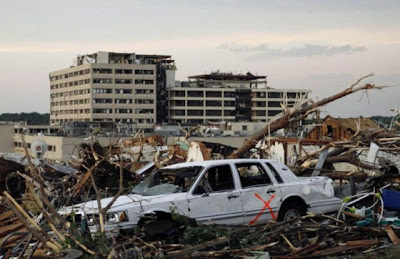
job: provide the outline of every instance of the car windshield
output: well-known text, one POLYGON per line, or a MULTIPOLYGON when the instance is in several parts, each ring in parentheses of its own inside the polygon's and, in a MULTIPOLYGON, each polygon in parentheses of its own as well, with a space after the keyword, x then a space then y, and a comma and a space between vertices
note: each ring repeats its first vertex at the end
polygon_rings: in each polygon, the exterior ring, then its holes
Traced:
POLYGON ((160 169, 155 172, 148 177, 141 183, 135 186, 132 191, 134 194, 138 194, 146 196, 159 195, 175 193, 182 192, 187 192, 195 181, 198 175, 204 167, 198 166, 194 166, 192 167, 188 167, 169 169, 160 169))

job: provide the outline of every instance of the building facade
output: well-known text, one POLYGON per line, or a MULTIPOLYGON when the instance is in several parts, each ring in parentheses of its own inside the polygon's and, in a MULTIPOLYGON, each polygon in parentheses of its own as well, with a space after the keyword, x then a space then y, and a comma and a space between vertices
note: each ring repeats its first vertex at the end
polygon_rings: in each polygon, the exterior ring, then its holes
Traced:
POLYGON ((170 56, 162 55, 145 55, 130 53, 97 52, 89 55, 78 56, 71 67, 50 73, 50 121, 52 125, 70 122, 110 122, 135 123, 137 128, 149 129, 153 128, 154 123, 161 123, 165 117, 166 93, 166 88, 175 81, 175 65, 170 56))
POLYGON ((282 111, 282 104, 287 107, 291 107, 300 97, 306 98, 310 90, 296 89, 274 89, 267 86, 266 76, 255 76, 249 73, 245 75, 239 75, 215 73, 214 74, 202 75, 189 77, 189 82, 180 87, 168 88, 168 122, 172 124, 178 123, 191 125, 202 124, 218 121, 234 121, 239 122, 243 121, 262 122, 267 122, 282 111))

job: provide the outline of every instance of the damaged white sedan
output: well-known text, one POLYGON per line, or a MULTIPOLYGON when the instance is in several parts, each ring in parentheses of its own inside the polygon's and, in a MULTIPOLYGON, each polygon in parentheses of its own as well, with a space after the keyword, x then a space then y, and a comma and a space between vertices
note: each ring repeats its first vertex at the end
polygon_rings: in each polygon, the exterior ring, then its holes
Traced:
MULTIPOLYGON (((156 171, 133 189, 133 194, 120 196, 107 213, 106 231, 116 233, 124 229, 131 229, 138 225, 145 216, 162 214, 166 215, 173 210, 204 224, 225 224, 229 225, 246 224, 260 224, 272 220, 283 220, 304 215, 308 212, 318 214, 336 212, 341 206, 341 200, 335 197, 331 179, 324 177, 297 177, 284 164, 271 160, 237 159, 233 160, 215 160, 175 164, 156 171)), ((92 201, 65 208, 61 213, 68 214, 73 210, 78 222, 81 218, 88 218, 91 233, 98 231, 96 220, 98 218, 97 201, 92 201)), ((104 208, 110 202, 112 198, 101 199, 101 203, 104 208)))

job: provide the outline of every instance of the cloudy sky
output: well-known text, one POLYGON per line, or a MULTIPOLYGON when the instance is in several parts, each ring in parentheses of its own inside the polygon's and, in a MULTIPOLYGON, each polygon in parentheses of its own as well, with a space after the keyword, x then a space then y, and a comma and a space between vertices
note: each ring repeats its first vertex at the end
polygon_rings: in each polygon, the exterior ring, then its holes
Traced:
POLYGON ((269 86, 276 88, 304 88, 312 90, 312 98, 320 99, 344 89, 359 77, 373 72, 377 75, 365 82, 393 86, 382 91, 372 91, 367 94, 360 93, 329 105, 324 109, 327 114, 344 117, 354 116, 389 115, 392 108, 400 108, 400 0, 344 0, 326 1, 322 0, 284 1, 250 0, 243 1, 229 0, 184 0, 102 1, 98 0, 40 1, 1 1, 0 18, 0 85, 1 93, 0 112, 49 112, 49 89, 48 72, 68 67, 76 55, 96 52, 100 50, 107 51, 133 52, 147 54, 171 54, 176 61, 178 80, 184 80, 190 75, 207 73, 217 69, 228 72, 245 73, 249 71, 255 74, 268 76, 269 86))

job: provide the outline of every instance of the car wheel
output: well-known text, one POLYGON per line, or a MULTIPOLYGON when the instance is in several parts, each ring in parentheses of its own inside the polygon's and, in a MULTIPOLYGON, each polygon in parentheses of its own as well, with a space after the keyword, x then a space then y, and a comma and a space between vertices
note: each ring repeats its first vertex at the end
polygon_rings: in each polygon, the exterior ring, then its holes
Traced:
POLYGON ((300 205, 294 204, 284 204, 281 208, 278 216, 278 220, 280 221, 284 221, 289 220, 294 218, 298 218, 305 215, 306 214, 306 210, 300 205))

